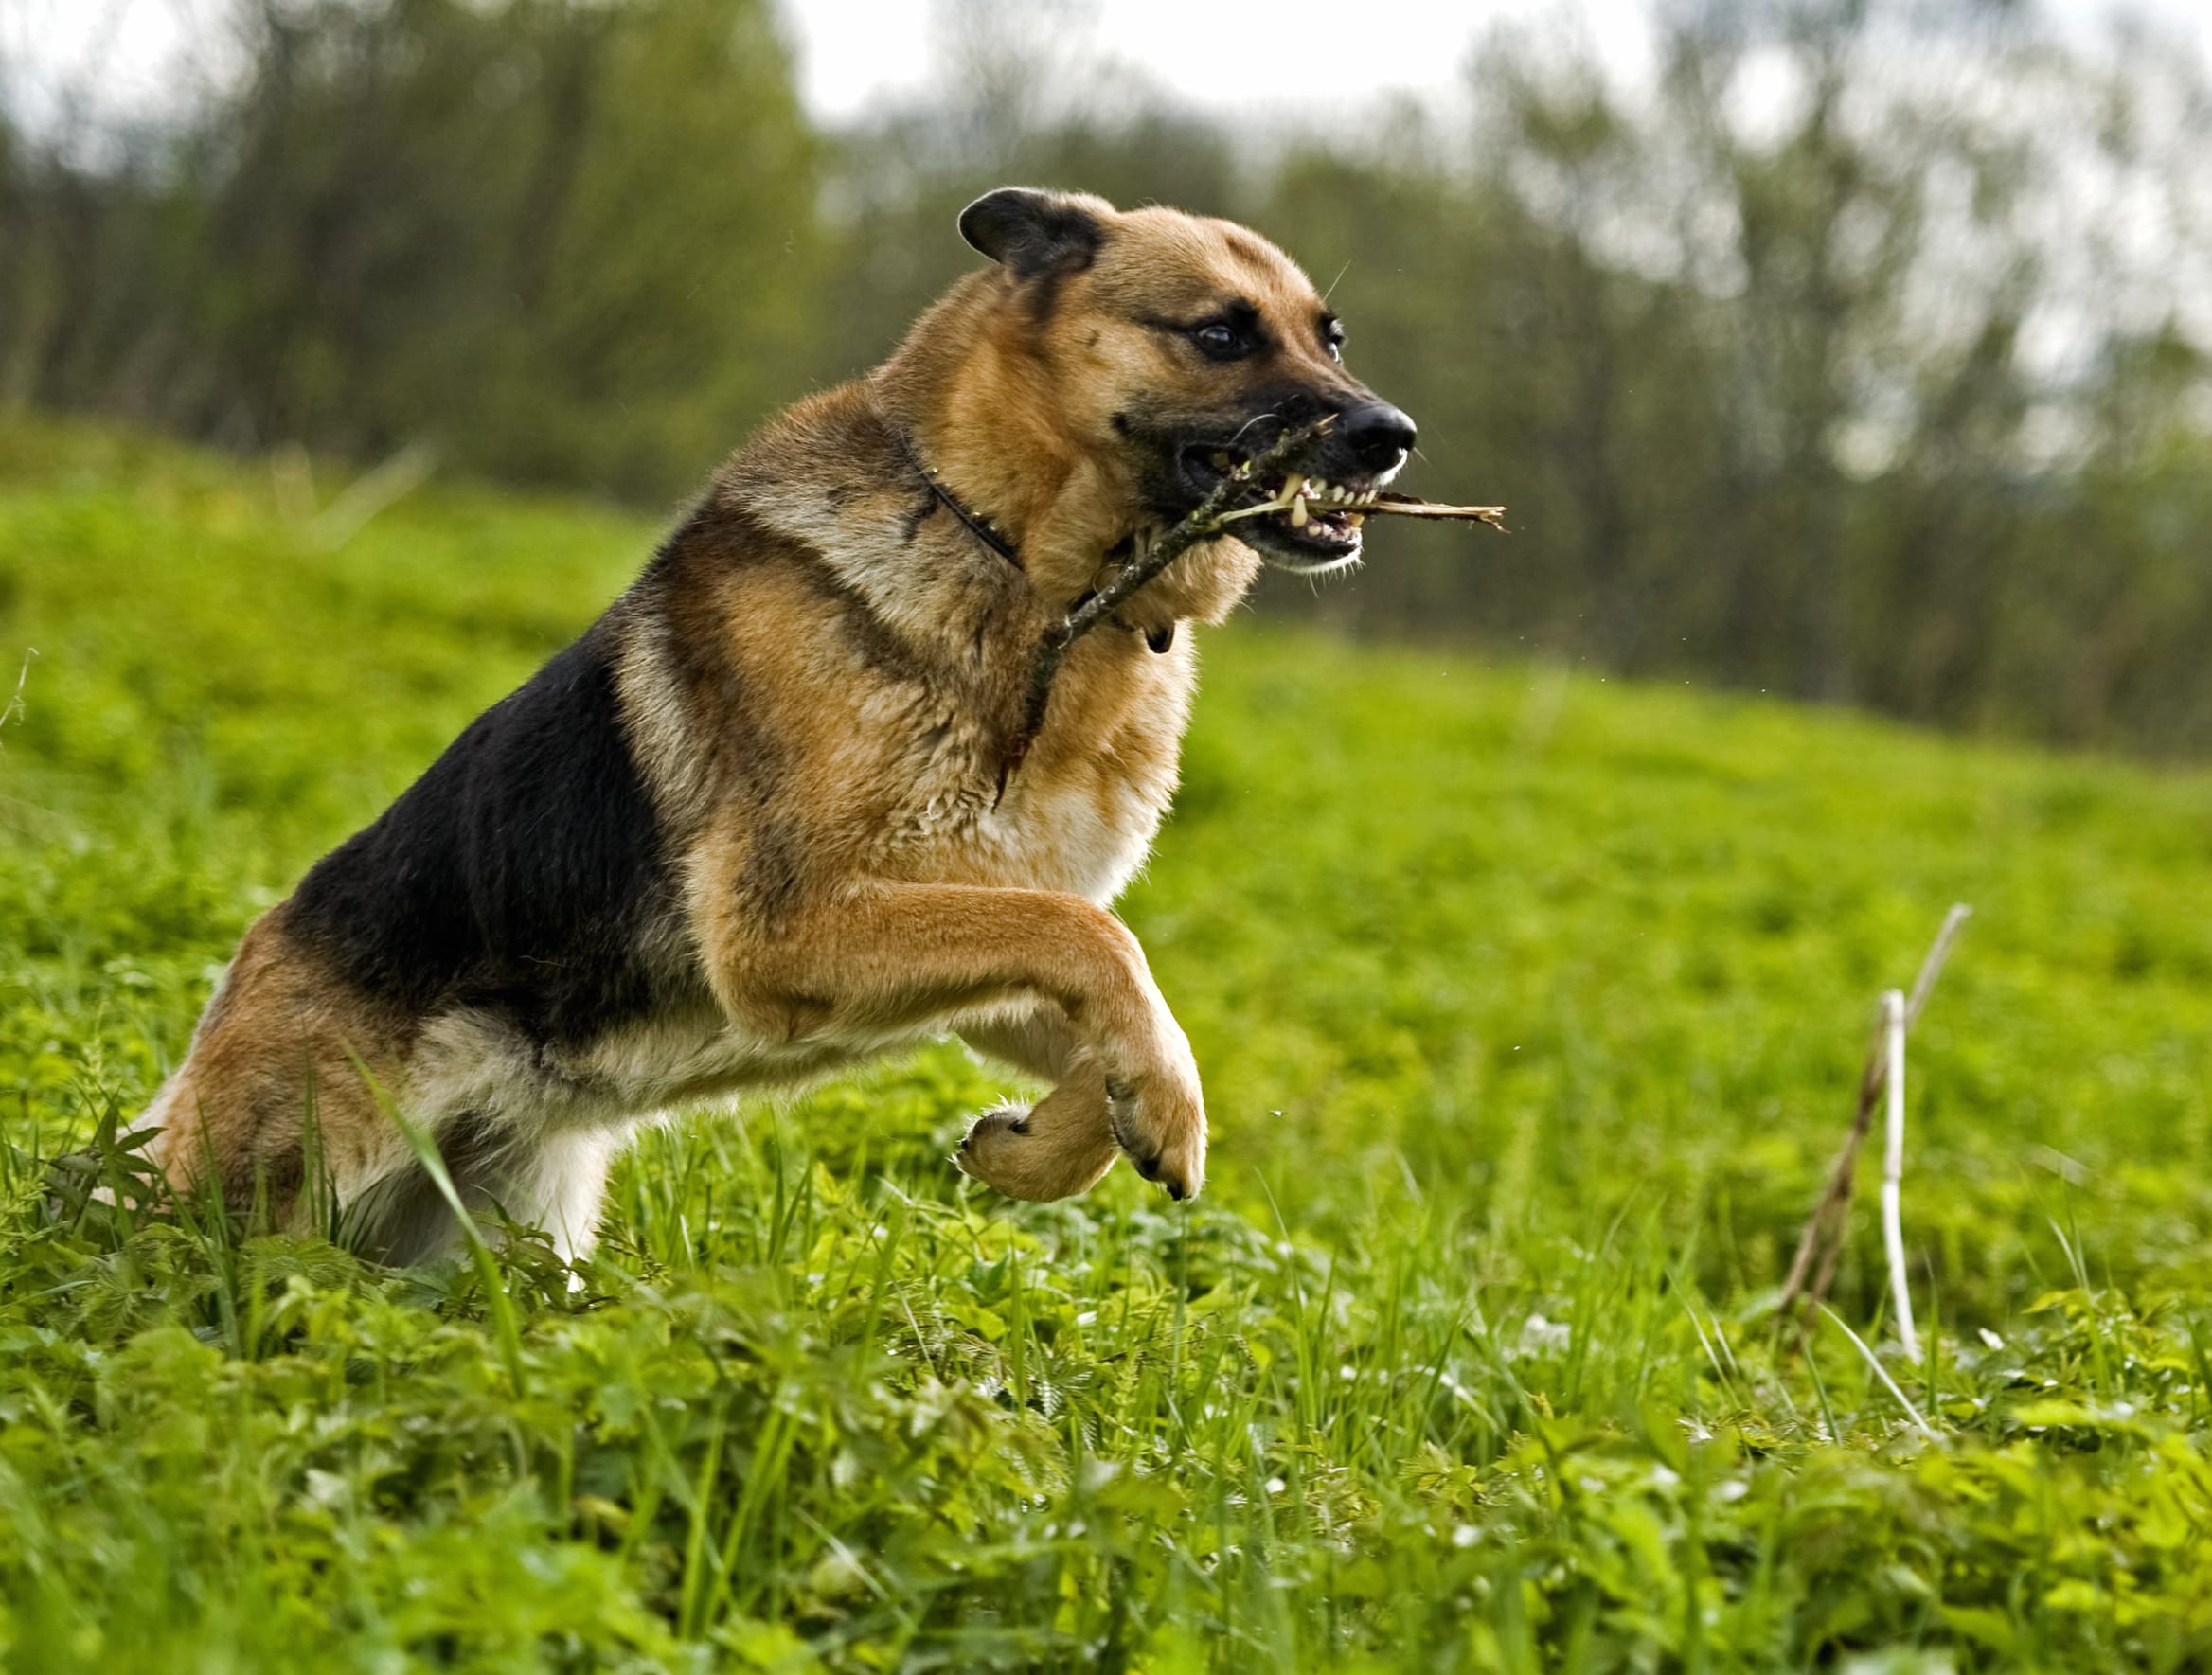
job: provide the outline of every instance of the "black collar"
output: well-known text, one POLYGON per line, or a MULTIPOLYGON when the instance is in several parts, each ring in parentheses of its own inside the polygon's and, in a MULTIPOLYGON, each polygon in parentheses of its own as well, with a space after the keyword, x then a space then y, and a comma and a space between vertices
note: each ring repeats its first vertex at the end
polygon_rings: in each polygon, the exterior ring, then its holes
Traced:
MULTIPOLYGON (((923 463, 904 430, 893 425, 890 430, 903 454, 924 482, 933 496, 980 541, 1019 571, 1025 568, 1015 545, 1005 539, 984 519, 971 511, 945 485, 937 470, 923 463)), ((1173 623, 1147 633, 1145 636, 1151 651, 1163 654, 1171 647, 1176 633, 1173 623)), ((1075 603, 1079 606, 1093 596, 1086 594, 1075 603)))
POLYGON ((977 539, 1019 571, 1024 567, 1017 548, 1001 535, 985 520, 971 511, 943 482, 937 469, 923 463, 904 431, 894 427, 893 432, 901 449, 937 500, 946 507, 977 539))

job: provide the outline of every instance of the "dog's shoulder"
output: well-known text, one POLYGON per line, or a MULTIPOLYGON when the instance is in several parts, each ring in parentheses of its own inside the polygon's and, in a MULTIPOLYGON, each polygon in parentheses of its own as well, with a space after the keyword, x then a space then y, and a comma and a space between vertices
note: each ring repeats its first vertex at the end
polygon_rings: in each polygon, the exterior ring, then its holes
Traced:
POLYGON ((636 754, 672 826, 764 917, 830 877, 869 875, 1047 885, 1109 896, 1138 861, 1172 790, 1176 743, 1187 712, 1191 669, 1186 644, 1155 656, 1138 635, 1115 632, 1081 642, 1063 672, 1045 731, 1011 785, 1001 773, 1039 642, 1056 619, 1018 563, 965 525, 931 486, 907 439, 878 414, 863 386, 848 385, 797 404, 734 457, 665 544, 625 607, 622 692, 636 754))
POLYGON ((830 599, 870 619, 854 624, 865 633, 875 624, 955 678, 973 669, 978 650, 973 629, 987 619, 1041 630, 1043 621, 1019 561, 979 540, 934 490, 909 436, 880 413, 865 383, 855 382, 809 399, 785 412, 722 468, 709 498, 722 516, 742 520, 775 560, 812 577, 830 599))
POLYGON ((1010 705, 1022 651, 1044 627, 1019 569, 977 544, 942 508, 895 432, 873 413, 861 387, 850 384, 808 400, 780 416, 718 472, 706 494, 673 529, 617 611, 618 685, 634 752, 665 812, 680 827, 738 797, 755 803, 797 792, 825 772, 840 775, 844 800, 882 801, 914 770, 914 743, 954 714, 989 726, 1010 705))

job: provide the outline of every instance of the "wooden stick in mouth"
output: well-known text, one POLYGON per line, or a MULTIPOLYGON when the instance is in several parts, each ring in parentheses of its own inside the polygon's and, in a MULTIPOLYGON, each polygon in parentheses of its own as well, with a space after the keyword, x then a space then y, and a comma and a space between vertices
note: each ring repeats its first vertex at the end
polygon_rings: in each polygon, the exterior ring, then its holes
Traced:
POLYGON ((1405 495, 1384 491, 1360 509, 1368 512, 1425 518, 1480 522, 1502 533, 1508 533, 1503 521, 1506 507, 1456 505, 1431 502, 1405 495))
MULTIPOLYGON (((1507 532, 1503 522, 1504 506, 1468 506, 1431 502, 1382 490, 1349 501, 1322 502, 1323 509, 1348 511, 1356 526, 1367 514, 1379 513, 1439 519, 1481 522, 1504 534, 1507 532)), ((1294 473, 1274 498, 1220 513, 1213 521, 1213 529, 1240 520, 1290 510, 1303 496, 1306 479, 1294 473)), ((1240 467, 1233 480, 1247 480, 1251 472, 1240 467)))
MULTIPOLYGON (((997 794, 1003 798, 1008 775, 1018 769, 1042 728, 1058 668, 1074 641, 1115 613, 1130 597, 1190 546, 1222 534, 1225 526, 1242 518, 1287 510, 1297 501, 1305 478, 1292 475, 1277 497, 1247 508, 1233 505, 1255 480, 1262 480, 1298 456, 1332 426, 1334 415, 1286 431, 1270 447, 1229 472, 1199 507, 1133 559, 1104 588, 1078 602, 1066 618, 1046 633, 1035 652, 1023 711, 1003 750, 997 794)), ((1373 513, 1479 522, 1504 533, 1503 507, 1449 506, 1382 490, 1347 509, 1357 518, 1373 513)))
POLYGON ((1334 421, 1331 415, 1311 424, 1288 429, 1274 444, 1221 482, 1199 507, 1132 561, 1103 588, 1073 606, 1067 617, 1045 633, 1034 655, 1025 704, 1015 731, 1005 744, 998 779, 998 796, 1003 798, 1008 778, 1020 766, 1043 726, 1056 672, 1073 642, 1112 615, 1135 592, 1190 546, 1220 534, 1225 514, 1253 479, 1286 465, 1321 437, 1334 421))

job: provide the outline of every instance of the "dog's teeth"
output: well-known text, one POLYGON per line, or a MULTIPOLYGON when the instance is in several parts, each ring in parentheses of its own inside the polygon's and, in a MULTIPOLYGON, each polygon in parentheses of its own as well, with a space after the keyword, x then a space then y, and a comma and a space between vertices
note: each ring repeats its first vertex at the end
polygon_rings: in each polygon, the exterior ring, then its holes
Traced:
POLYGON ((1293 498, 1291 519, 1292 526, 1295 528, 1304 528, 1310 521, 1306 501, 1302 494, 1293 498))
POLYGON ((1278 496, 1285 499, 1294 499, 1300 494, 1304 479, 1300 473, 1291 473, 1285 478, 1278 496))
POLYGON ((1331 498, 1330 486, 1324 479, 1312 478, 1308 481, 1306 488, 1308 495, 1313 499, 1326 501, 1331 498))
POLYGON ((1347 515, 1347 522, 1351 529, 1356 531, 1363 526, 1365 519, 1365 513, 1353 512, 1347 515))

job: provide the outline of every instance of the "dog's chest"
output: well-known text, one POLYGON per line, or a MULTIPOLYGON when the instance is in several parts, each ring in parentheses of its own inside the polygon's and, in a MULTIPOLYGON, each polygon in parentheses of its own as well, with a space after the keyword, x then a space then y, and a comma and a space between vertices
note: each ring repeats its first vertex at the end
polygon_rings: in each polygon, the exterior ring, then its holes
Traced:
POLYGON ((1045 726, 1026 760, 1000 779, 995 731, 957 728, 931 757, 890 825, 892 871, 919 880, 1065 891, 1105 904, 1117 896, 1143 863, 1173 794, 1181 733, 1187 712, 1189 670, 1181 661, 1156 667, 1111 668, 1056 690, 1045 726))
POLYGON ((1050 782, 1012 787, 998 809, 985 812, 962 836, 969 861, 984 882, 1001 885, 1067 891, 1105 905, 1115 898, 1142 864, 1167 808, 1165 792, 1154 799, 1134 784, 1109 772, 1058 776, 1050 782))

